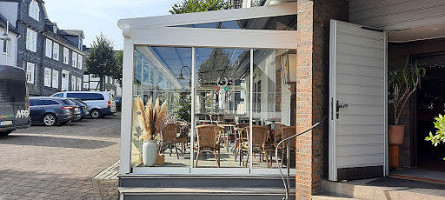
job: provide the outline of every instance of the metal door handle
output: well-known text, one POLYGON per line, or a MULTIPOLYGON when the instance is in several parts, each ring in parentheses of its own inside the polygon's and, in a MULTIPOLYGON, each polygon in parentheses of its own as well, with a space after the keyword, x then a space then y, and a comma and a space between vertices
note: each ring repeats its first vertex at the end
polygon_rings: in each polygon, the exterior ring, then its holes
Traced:
POLYGON ((336 102, 336 118, 339 119, 339 112, 340 108, 348 108, 349 105, 346 103, 340 104, 338 99, 336 102))

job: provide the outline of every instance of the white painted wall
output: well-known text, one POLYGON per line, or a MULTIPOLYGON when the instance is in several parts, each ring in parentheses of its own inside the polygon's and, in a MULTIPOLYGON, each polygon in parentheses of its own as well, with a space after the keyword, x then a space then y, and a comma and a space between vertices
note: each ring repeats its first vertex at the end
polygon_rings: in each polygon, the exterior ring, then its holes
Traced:
MULTIPOLYGON (((7 59, 5 58, 6 54, 3 51, 3 40, 0 40, 0 64, 3 65, 8 65, 17 66, 17 41, 18 35, 12 32, 9 32, 9 38, 11 38, 12 39, 7 42, 9 43, 8 46, 7 59)), ((2 27, 0 27, 0 34, 3 34, 5 31, 6 30, 2 27)))

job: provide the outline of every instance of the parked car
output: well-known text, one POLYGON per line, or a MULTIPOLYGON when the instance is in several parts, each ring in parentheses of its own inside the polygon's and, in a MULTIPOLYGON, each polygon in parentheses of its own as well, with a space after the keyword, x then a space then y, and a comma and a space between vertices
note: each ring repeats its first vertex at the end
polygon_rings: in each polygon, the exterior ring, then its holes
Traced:
POLYGON ((29 97, 30 109, 30 115, 32 124, 43 124, 47 126, 53 126, 58 124, 62 125, 74 119, 75 108, 75 104, 71 101, 67 99, 50 97, 29 97))
POLYGON ((26 83, 26 75, 23 69, 11 66, 0 65, 0 135, 7 135, 16 129, 25 128, 29 127, 31 122, 29 116, 29 106, 27 90, 26 83))
POLYGON ((88 110, 88 107, 86 103, 79 99, 75 98, 70 98, 70 100, 74 102, 77 106, 79 106, 81 114, 81 119, 77 120, 79 121, 83 118, 85 118, 89 116, 90 114, 88 110))
POLYGON ((122 101, 122 97, 117 97, 115 98, 116 100, 116 107, 117 111, 121 111, 122 101))
POLYGON ((86 103, 88 107, 91 117, 97 119, 105 116, 114 114, 116 111, 116 103, 114 93, 105 91, 65 91, 63 92, 59 92, 51 96, 53 97, 68 98, 76 98, 80 99, 86 103))

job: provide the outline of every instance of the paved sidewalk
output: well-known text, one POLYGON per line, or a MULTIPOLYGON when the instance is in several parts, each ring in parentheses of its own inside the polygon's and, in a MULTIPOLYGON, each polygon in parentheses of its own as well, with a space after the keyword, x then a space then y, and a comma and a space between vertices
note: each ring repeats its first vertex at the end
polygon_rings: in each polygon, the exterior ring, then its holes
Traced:
POLYGON ((24 130, 18 130, 5 137, 0 137, 0 180, 0 200, 19 199, 100 199, 99 191, 93 187, 92 178, 104 169, 116 162, 119 158, 120 126, 120 115, 95 120, 91 119, 85 119, 80 122, 71 123, 65 126, 55 127, 34 126, 24 130))

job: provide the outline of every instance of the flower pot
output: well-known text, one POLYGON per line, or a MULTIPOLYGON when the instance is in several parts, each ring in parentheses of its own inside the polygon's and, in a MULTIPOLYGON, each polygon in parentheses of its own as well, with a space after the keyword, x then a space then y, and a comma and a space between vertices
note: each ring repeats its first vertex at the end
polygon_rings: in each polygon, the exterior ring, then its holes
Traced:
POLYGON ((156 163, 158 152, 158 145, 156 141, 157 140, 147 140, 149 141, 145 141, 142 148, 143 165, 146 166, 154 166, 156 163))
POLYGON ((389 144, 392 145, 402 145, 404 140, 404 135, 405 125, 390 125, 389 128, 388 134, 389 140, 389 144))

